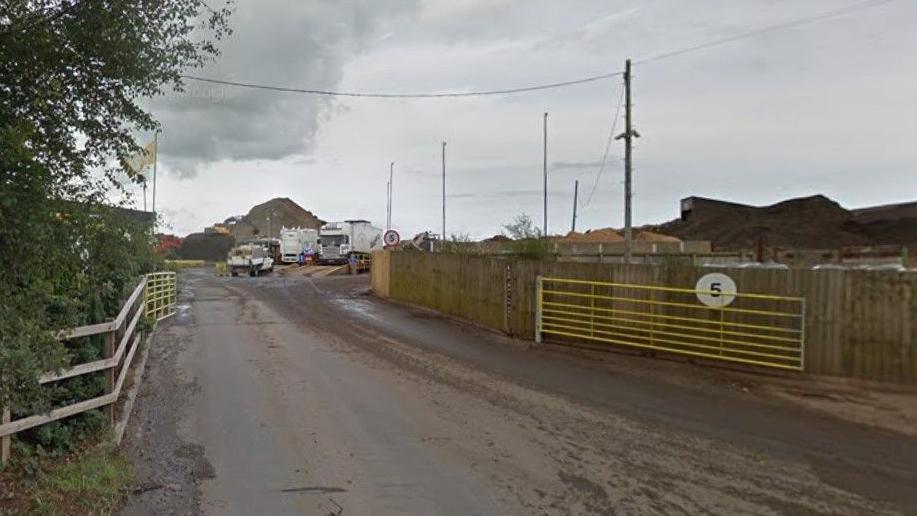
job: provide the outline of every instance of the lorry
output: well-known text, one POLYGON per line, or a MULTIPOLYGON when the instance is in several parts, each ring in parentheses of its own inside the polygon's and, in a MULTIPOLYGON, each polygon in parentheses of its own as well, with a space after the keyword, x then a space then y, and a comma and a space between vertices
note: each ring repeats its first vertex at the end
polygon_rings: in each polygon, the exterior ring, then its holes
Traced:
POLYGON ((281 261, 284 263, 297 263, 300 253, 309 253, 317 250, 318 244, 318 231, 307 228, 282 228, 280 233, 281 249, 281 261))
POLYGON ((352 256, 357 258, 366 257, 374 250, 382 249, 382 229, 373 226, 368 220, 347 220, 340 222, 331 222, 323 225, 319 232, 319 249, 318 264, 340 264, 347 263, 352 256))
POLYGON ((227 267, 231 275, 235 277, 242 273, 247 273, 251 276, 257 276, 264 272, 272 272, 274 262, 269 248, 258 243, 249 243, 236 246, 230 250, 227 257, 227 267))

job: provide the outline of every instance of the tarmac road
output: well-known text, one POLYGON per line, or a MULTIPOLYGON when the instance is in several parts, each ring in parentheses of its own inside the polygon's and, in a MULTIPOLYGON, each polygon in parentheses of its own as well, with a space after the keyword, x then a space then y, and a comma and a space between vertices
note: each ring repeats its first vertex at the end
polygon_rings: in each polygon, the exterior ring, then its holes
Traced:
POLYGON ((698 514, 917 514, 917 443, 913 436, 850 422, 760 393, 727 374, 678 363, 614 354, 601 360, 545 346, 539 349, 420 310, 389 303, 367 295, 367 277, 300 277, 218 278, 206 270, 186 271, 179 314, 159 330, 125 446, 135 466, 135 487, 123 514, 698 514))

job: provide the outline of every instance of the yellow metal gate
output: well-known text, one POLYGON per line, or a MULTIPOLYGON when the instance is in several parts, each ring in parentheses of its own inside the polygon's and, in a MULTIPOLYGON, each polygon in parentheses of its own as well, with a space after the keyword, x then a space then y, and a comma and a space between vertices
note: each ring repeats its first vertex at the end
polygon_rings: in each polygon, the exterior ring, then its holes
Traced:
POLYGON ((804 370, 805 316, 805 298, 743 293, 730 294, 728 306, 709 306, 700 302, 697 295, 722 296, 722 292, 660 286, 538 277, 536 287, 535 342, 540 342, 543 334, 602 342, 720 360, 791 370, 804 370))
POLYGON ((176 272, 158 272, 145 275, 144 300, 146 311, 146 317, 159 321, 174 314, 177 296, 176 272))

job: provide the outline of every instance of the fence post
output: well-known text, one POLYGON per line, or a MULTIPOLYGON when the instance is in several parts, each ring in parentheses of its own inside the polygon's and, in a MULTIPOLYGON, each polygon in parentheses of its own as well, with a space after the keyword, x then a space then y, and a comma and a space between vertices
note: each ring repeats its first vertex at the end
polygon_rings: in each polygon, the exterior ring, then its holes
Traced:
POLYGON ((535 310, 535 335, 534 339, 536 344, 540 344, 542 341, 542 321, 543 299, 543 279, 541 275, 537 275, 536 278, 536 289, 535 293, 536 297, 535 310))
POLYGON ((806 299, 803 297, 801 301, 800 336, 800 370, 805 372, 806 363, 805 359, 806 349, 806 335, 805 331, 806 323, 806 299))
POLYGON ((512 287, 511 274, 512 276, 511 266, 508 261, 504 270, 504 309, 503 320, 505 333, 511 334, 511 327, 510 323, 512 314, 512 287))
MULTIPOLYGON (((0 470, 10 460, 11 446, 11 435, 7 435, 0 438, 0 470)), ((2 418, 0 418, 0 426, 7 424, 11 422, 11 410, 7 407, 3 407, 2 412, 2 418)))
MULTIPOLYGON (((115 342, 117 333, 117 329, 115 328, 105 334, 104 355, 105 360, 114 357, 115 347, 115 342)), ((114 390, 117 366, 117 364, 105 370, 105 395, 111 394, 114 390)), ((113 402, 105 406, 104 412, 111 424, 114 424, 115 420, 114 410, 116 403, 113 402)))

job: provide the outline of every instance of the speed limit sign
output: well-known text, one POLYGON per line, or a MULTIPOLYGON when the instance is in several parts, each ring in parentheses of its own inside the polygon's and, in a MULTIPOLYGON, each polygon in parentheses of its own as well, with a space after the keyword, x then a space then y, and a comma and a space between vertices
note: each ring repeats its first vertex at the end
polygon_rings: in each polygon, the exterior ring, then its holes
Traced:
POLYGON ((735 283, 732 278, 725 274, 716 272, 707 274, 701 277, 697 282, 695 288, 697 297, 700 302, 710 307, 719 308, 727 306, 733 302, 737 293, 737 288, 735 283))
POLYGON ((383 244, 387 247, 397 246, 400 242, 400 236, 397 231, 393 230, 389 230, 384 233, 383 238, 383 244))

